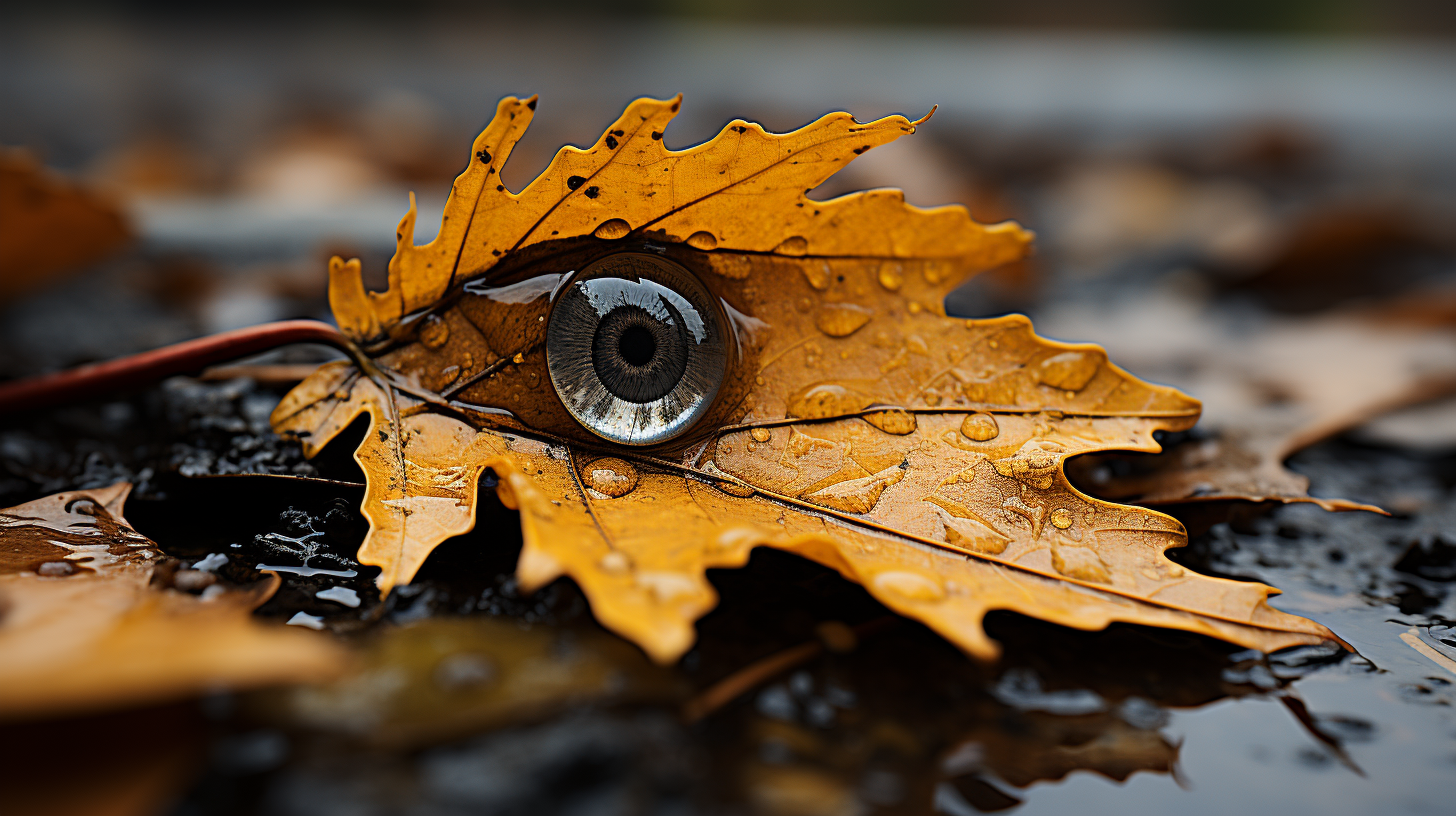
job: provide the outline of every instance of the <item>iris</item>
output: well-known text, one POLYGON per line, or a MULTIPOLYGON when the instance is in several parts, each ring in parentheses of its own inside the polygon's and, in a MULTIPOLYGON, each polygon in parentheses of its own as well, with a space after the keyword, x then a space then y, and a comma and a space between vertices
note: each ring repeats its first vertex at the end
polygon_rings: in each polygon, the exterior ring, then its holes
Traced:
POLYGON ((711 405, 722 382, 727 361, 724 318, 715 298, 691 272, 670 260, 640 253, 621 253, 598 260, 577 274, 563 289, 553 307, 547 330, 547 363, 555 391, 574 418, 593 433, 615 442, 643 445, 666 441, 686 431, 711 405))

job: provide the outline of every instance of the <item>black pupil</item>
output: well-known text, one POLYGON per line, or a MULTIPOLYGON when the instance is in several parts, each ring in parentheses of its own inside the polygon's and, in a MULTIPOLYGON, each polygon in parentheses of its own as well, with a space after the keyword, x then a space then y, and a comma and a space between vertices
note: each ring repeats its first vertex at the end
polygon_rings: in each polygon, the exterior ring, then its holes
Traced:
POLYGON ((603 386, 617 398, 641 404, 654 401, 670 393, 683 378, 689 355, 689 338, 684 330, 682 316, 668 307, 669 316, 656 316, 640 306, 625 304, 617 307, 598 320, 592 344, 592 364, 603 386))
POLYGON ((643 366, 651 361, 657 350, 657 343, 651 331, 642 326, 634 325, 627 328, 622 334, 618 342, 618 351, 624 361, 633 366, 643 366))

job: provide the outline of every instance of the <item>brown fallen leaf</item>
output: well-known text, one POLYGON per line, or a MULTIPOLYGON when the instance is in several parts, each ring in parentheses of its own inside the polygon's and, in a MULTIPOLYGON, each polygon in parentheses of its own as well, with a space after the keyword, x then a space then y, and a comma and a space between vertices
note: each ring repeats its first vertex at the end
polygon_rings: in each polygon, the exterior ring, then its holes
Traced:
POLYGON ((129 239, 130 231, 125 218, 114 204, 91 192, 67 182, 43 168, 33 156, 24 150, 0 148, 0 302, 35 288, 58 275, 80 269, 113 253, 129 239))
POLYGON ((474 733, 543 718, 563 710, 589 703, 630 703, 682 697, 681 678, 649 662, 638 650, 597 628, 569 631, 547 626, 524 628, 519 622, 477 617, 431 618, 380 632, 364 650, 355 670, 329 684, 286 689, 264 706, 294 724, 359 737, 374 745, 395 748, 417 748, 474 733))
POLYGON ((106 488, 66 492, 0 511, 0 711, 0 719, 79 713, 185 698, 213 690, 322 680, 339 670, 344 653, 325 638, 307 632, 263 625, 250 614, 273 594, 280 582, 276 574, 248 587, 226 588, 219 582, 199 596, 159 586, 153 581, 161 555, 154 543, 131 528, 120 513, 131 485, 121 482, 106 488))
POLYGON ((517 577, 527 591, 568 575, 580 585, 599 621, 668 663, 693 644, 693 622, 717 602, 704 571, 742 565, 756 545, 786 549, 832 567, 899 613, 922 621, 979 658, 999 652, 979 625, 985 612, 1002 608, 1088 630, 1128 621, 1195 631, 1265 650, 1334 637, 1325 627, 1269 608, 1270 587, 1197 575, 1168 560, 1163 551, 1187 541, 1180 523, 1156 512, 1089 499, 1070 487, 1061 469, 1066 457, 1097 450, 1158 450, 1153 431, 1186 429, 1198 418, 1198 403, 1169 388, 1146 385, 1109 363, 1099 347, 1044 341, 1021 316, 969 321, 946 318, 943 297, 967 275, 1024 256, 1032 236, 1011 222, 982 227, 959 206, 918 209, 886 189, 815 202, 804 195, 857 155, 915 130, 917 123, 896 115, 864 124, 840 112, 784 135, 738 120, 698 148, 669 152, 660 139, 680 100, 638 100, 587 150, 568 147, 519 195, 495 179, 536 105, 507 97, 473 148, 469 166, 456 181, 439 234, 429 246, 413 247, 413 208, 401 224, 387 292, 364 291, 358 261, 331 260, 330 297, 339 325, 369 354, 362 371, 345 362, 326 365, 290 393, 272 415, 275 429, 302 437, 310 456, 362 414, 370 427, 355 456, 369 480, 363 510, 372 524, 359 561, 381 566, 381 591, 410 580, 435 545, 472 527, 479 475, 493 469, 502 501, 520 511, 524 542, 517 577))
POLYGON ((1019 789, 1040 781, 1057 781, 1078 770, 1092 771, 1121 783, 1138 770, 1165 774, 1174 772, 1180 748, 1157 729, 1138 728, 1125 722, 1114 713, 1100 712, 1073 716, 1036 712, 1020 712, 1017 718, 1019 729, 1006 729, 998 719, 986 719, 962 737, 962 741, 946 753, 939 764, 948 777, 985 770, 1019 789))
POLYGON ((1395 408, 1415 404, 1456 391, 1456 333, 1441 327, 1389 321, 1383 312, 1350 311, 1309 318, 1282 317, 1253 326, 1221 322, 1180 300, 1154 295, 1102 312, 1083 310, 1053 318, 1059 331, 1094 335, 1137 370, 1198 395, 1205 408, 1200 430, 1208 435, 1172 448, 1162 457, 1129 462, 1130 469, 1116 474, 1103 456, 1074 461, 1071 474, 1105 498, 1148 505, 1220 500, 1313 502, 1328 510, 1382 510, 1356 501, 1309 497, 1309 479, 1286 468, 1283 461, 1306 446, 1356 427, 1395 408))

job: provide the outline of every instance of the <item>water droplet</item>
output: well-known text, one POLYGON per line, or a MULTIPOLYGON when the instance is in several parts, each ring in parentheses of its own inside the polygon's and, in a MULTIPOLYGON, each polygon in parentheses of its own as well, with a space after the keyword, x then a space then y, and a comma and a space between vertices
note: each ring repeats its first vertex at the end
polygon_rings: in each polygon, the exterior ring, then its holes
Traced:
POLYGON ((539 387, 540 383, 540 376, 538 372, 532 371, 527 373, 527 383, 528 387, 534 389, 539 387))
POLYGON ((995 438, 999 435, 999 427, 994 417, 989 414, 979 412, 966 415, 961 425, 961 433, 969 439, 979 442, 988 441, 995 438))
POLYGON ((765 443, 771 440, 771 433, 768 428, 760 427, 755 427, 750 432, 751 437, 758 443, 765 443))
POLYGON ((594 461, 587 469, 587 481, 590 488, 608 498, 616 498, 628 494, 638 485, 639 477, 636 468, 626 461, 612 457, 608 457, 594 461))
POLYGON ((880 285, 889 291, 893 292, 899 290, 903 284, 903 274, 899 264, 887 264, 881 265, 877 275, 880 285))
POLYGON ((1057 508, 1050 514, 1049 519, 1051 523, 1055 528, 1063 530, 1070 528, 1074 521, 1073 513, 1065 508, 1057 508))
POLYGON ((762 386, 766 384, 765 379, 761 376, 755 376, 755 385, 762 386))
POLYGON ((322 600, 331 601, 350 608, 360 607, 361 601, 356 591, 349 588, 335 586, 315 593, 315 597, 322 600))
POLYGON ((865 421, 884 432, 895 435, 906 435, 916 430, 917 424, 915 416, 903 410, 897 409, 870 413, 863 416, 865 421))
POLYGON ((934 407, 940 406, 944 398, 939 392, 933 391, 927 391, 923 397, 923 401, 927 406, 934 407))
POLYGON ((1095 552, 1085 547, 1053 546, 1052 551, 1052 565, 1056 571, 1068 577, 1093 583, 1110 583, 1110 577, 1106 566, 1095 552))
POLYGON ((625 237, 631 230, 629 223, 621 218, 614 218, 600 224, 593 233, 595 237, 607 240, 615 240, 625 237))
POLYGON ((870 397, 840 384, 832 383, 819 383, 808 386, 789 400, 788 411, 790 416, 809 419, 818 419, 855 413, 869 406, 873 401, 870 397))
POLYGON ((512 362, 516 364, 522 364, 524 361, 524 357, 522 352, 518 352, 512 356, 512 362))
POLYGON ((827 262, 822 261, 817 263, 809 263, 802 266, 802 271, 811 287, 821 291, 828 289, 832 279, 831 270, 827 262))
POLYGON ((816 325, 823 333, 832 337, 846 337, 857 331, 869 322, 873 316, 873 310, 859 305, 847 303, 835 303, 822 306, 815 318, 816 325))
POLYGON ((603 556, 599 561, 598 566, 601 570, 610 574, 621 574, 627 572, 631 569, 631 563, 627 556, 620 552, 614 550, 603 556))
POLYGON ((907 303, 907 310, 910 314, 914 315, 918 314, 924 310, 924 306, 917 301, 911 301, 907 303))
POLYGON ((699 590, 699 583, 689 576, 681 573, 656 571, 652 572, 637 572, 636 583, 641 587, 651 592, 655 600, 660 603, 667 603, 681 596, 698 594, 699 590))
POLYGON ((450 331, 448 324, 437 315, 430 315, 425 320, 419 334, 419 338, 422 344, 431 349, 437 349, 445 345, 449 338, 450 331))
POLYGON ((923 574, 906 571, 885 571, 874 576, 871 583, 875 590, 896 595, 908 600, 923 602, 934 602, 942 600, 945 596, 945 590, 939 582, 923 574))
POLYGON ((712 233, 705 231, 696 231, 685 241, 688 245, 696 249, 707 251, 715 249, 718 244, 718 240, 712 233))
POLYGON ((1067 351, 1045 359, 1039 365, 1038 378, 1041 383, 1061 390, 1073 392, 1079 391, 1089 383, 1101 368, 1106 356, 1099 351, 1067 351))
POLYGON ((74 574, 77 570, 74 564, 68 561, 60 560, 55 561, 48 561, 40 564, 35 570, 38 575, 49 577, 62 577, 74 574))
POLYGON ((451 365, 443 368, 433 377, 428 379, 428 384, 431 389, 435 391, 441 391, 458 380, 461 374, 461 368, 456 365, 451 365))
POLYGON ((294 614, 286 623, 290 625, 300 626, 316 630, 321 630, 326 627, 321 617, 299 611, 294 614))
POLYGON ((795 306, 800 313, 808 313, 813 307, 813 300, 808 297, 801 297, 796 301, 795 306))
MULTIPOLYGON (((778 254, 793 256, 797 257, 807 254, 808 250, 808 243, 806 239, 800 236, 791 236, 780 243, 773 251, 778 254)), ((826 279, 828 274, 826 270, 826 279)))

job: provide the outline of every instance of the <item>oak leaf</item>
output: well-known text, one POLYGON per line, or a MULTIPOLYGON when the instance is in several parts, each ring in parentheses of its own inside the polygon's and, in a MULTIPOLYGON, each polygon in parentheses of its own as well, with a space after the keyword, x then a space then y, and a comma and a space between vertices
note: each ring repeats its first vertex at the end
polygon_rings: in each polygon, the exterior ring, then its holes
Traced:
POLYGON ((58 712, 73 713, 183 698, 214 690, 327 679, 341 667, 343 652, 325 639, 307 632, 262 625, 250 614, 276 591, 280 580, 275 573, 250 586, 228 589, 221 584, 200 596, 156 585, 161 553, 155 544, 130 527, 121 512, 131 485, 119 482, 107 488, 66 492, 0 511, 0 653, 0 716, 30 716, 58 712))
POLYGON ((666 663, 692 646, 694 621, 717 603, 706 569, 742 566, 757 545, 795 552, 833 568, 899 613, 922 621, 978 658, 998 654, 980 626, 985 612, 1002 608, 1088 630, 1122 620, 1188 630, 1267 650, 1334 637, 1324 626, 1271 609, 1268 586, 1196 575, 1167 559, 1164 550, 1187 543, 1180 523, 1157 512, 1090 499, 1071 487, 1061 469, 1067 457, 1106 449, 1157 451, 1154 431, 1187 429, 1198 418, 1199 403, 1173 390, 1140 382, 1107 361, 1100 348, 1042 340, 1022 316, 962 321, 944 315, 943 296, 971 274, 1024 256, 1032 236, 1015 224, 977 225, 962 206, 917 209, 888 189, 818 201, 805 195, 862 152, 914 132, 918 123, 896 115, 864 124, 838 112, 785 135, 735 120, 704 145, 673 152, 660 139, 680 100, 638 100, 588 150, 567 147, 518 195, 497 182, 499 168, 530 119, 536 101, 507 98, 473 147, 469 166, 455 182, 438 236, 427 246, 413 246, 414 208, 404 218, 386 292, 365 292, 358 261, 331 260, 330 297, 337 321, 362 350, 358 363, 329 363, 287 395, 273 415, 275 429, 300 436, 310 456, 362 414, 370 426, 356 454, 369 482, 362 510, 372 524, 359 561, 381 566, 380 590, 408 581, 439 542, 472 528, 480 474, 493 470, 502 502, 520 511, 524 545, 516 574, 527 591, 567 575, 581 587, 599 621, 666 663))
MULTIPOLYGON (((1199 428, 1205 436, 1180 444, 1155 459, 1132 460, 1117 472, 1105 466, 1108 456, 1082 458, 1072 465, 1073 476, 1105 498, 1151 506, 1227 500, 1313 503, 1332 511, 1364 510, 1384 513, 1380 508, 1346 499, 1310 497, 1308 478, 1285 467, 1285 460, 1307 446, 1357 427, 1394 409, 1456 393, 1456 336, 1445 319, 1430 320, 1389 306, 1378 309, 1348 309, 1311 317, 1279 317, 1259 322, 1222 320, 1154 295, 1131 299, 1108 311, 1088 310, 1060 321, 1059 330, 1094 333, 1132 367, 1201 395, 1205 409, 1199 428), (1149 343, 1149 338, 1174 336, 1177 342, 1149 343)), ((1440 304, 1440 298, 1427 294, 1421 305, 1440 304)))

